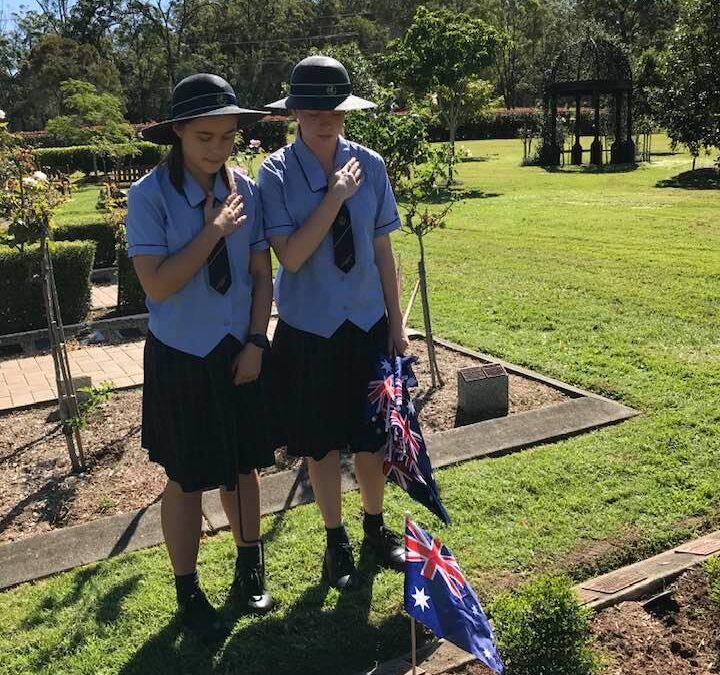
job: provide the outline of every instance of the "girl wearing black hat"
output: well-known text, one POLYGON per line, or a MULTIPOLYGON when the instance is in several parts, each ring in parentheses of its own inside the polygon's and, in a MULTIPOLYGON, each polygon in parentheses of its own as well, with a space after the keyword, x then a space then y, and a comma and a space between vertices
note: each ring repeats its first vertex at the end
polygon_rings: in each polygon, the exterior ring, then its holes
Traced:
POLYGON ((143 130, 144 139, 172 147, 165 161, 129 189, 127 223, 128 252, 147 297, 149 328, 145 349, 142 442, 151 459, 164 467, 168 477, 161 508, 163 532, 173 568, 181 620, 205 636, 215 636, 220 628, 216 613, 199 586, 196 565, 201 528, 201 492, 217 486, 237 544, 237 559, 231 595, 246 608, 258 612, 268 612, 273 602, 264 585, 264 562, 259 536, 259 486, 257 469, 273 464, 274 458, 264 400, 263 354, 269 345, 266 335, 271 306, 272 281, 269 247, 263 233, 261 205, 254 182, 227 167, 240 119, 263 115, 237 106, 233 89, 217 75, 199 74, 184 79, 174 88, 172 118, 143 130))
POLYGON ((314 493, 326 527, 327 542, 322 569, 324 579, 341 590, 358 586, 352 549, 342 522, 340 488, 340 451, 350 450, 355 455, 355 471, 363 501, 365 542, 376 553, 382 566, 398 570, 404 569, 404 548, 399 537, 383 524, 384 479, 382 437, 367 438, 364 416, 368 385, 373 365, 381 353, 404 352, 408 343, 401 316, 394 262, 389 236, 401 224, 383 160, 376 152, 342 138, 345 112, 375 106, 353 95, 347 71, 336 59, 314 55, 296 64, 291 77, 290 96, 267 107, 294 112, 299 126, 297 140, 266 159, 257 175, 265 216, 265 231, 282 266, 276 277, 275 298, 280 318, 273 342, 276 396, 290 454, 306 457, 314 493))

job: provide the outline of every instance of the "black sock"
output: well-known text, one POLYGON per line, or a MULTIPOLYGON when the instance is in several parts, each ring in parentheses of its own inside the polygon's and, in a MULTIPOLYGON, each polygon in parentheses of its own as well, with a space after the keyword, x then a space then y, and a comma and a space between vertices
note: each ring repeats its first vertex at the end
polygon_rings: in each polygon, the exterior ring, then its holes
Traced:
POLYGON ((343 543, 349 543, 349 539, 346 531, 344 525, 333 528, 326 528, 327 542, 327 546, 334 546, 343 543))
POLYGON ((198 575, 196 570, 191 573, 186 575, 175 575, 175 581, 177 598, 179 602, 187 600, 200 590, 198 575))
POLYGON ((255 567, 259 565, 261 561, 260 548, 260 544, 255 544, 248 546, 237 546, 237 552, 236 567, 242 567, 247 569, 255 567))
POLYGON ((375 514, 370 514, 364 511, 363 527, 365 534, 377 534, 384 526, 384 520, 383 513, 375 514))

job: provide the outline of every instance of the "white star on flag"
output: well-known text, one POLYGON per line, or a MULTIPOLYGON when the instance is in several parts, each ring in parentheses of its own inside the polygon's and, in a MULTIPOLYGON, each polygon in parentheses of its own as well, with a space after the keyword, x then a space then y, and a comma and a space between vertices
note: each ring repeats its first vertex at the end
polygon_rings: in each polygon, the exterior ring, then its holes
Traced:
POLYGON ((415 607, 419 606, 422 610, 429 609, 429 605, 428 601, 430 598, 425 593, 424 589, 418 589, 416 586, 415 593, 411 595, 415 601, 415 607))
POLYGON ((492 653, 486 648, 483 649, 483 653, 485 657, 489 660, 493 657, 492 653))
POLYGON ((387 359, 383 359, 381 363, 381 368, 382 366, 383 371, 388 373, 392 371, 392 368, 390 363, 387 359))
POLYGON ((477 606, 478 605, 473 605, 472 609, 472 613, 477 616, 479 614, 479 610, 477 606))

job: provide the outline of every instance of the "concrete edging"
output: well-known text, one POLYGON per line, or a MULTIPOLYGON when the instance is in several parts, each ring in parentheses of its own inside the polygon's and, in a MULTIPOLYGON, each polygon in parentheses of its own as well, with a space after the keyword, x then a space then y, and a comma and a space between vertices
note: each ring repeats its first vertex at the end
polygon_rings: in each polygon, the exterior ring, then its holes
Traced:
MULTIPOLYGON (((627 420, 637 415, 638 411, 605 398, 586 394, 543 408, 480 422, 428 435, 426 441, 434 468, 439 469, 472 459, 499 456, 541 444, 550 443, 627 420)), ((155 504, 135 511, 45 533, 19 541, 0 544, 0 590, 89 563, 162 543, 159 507, 155 504)), ((312 491, 303 465, 297 469, 268 474, 262 477, 261 500, 261 515, 270 515, 313 500, 312 491)), ((203 494, 204 530, 211 533, 228 528, 228 524, 220 502, 218 490, 203 494)), ((346 492, 357 488, 349 457, 343 466, 342 491, 346 492)), ((517 367, 507 364, 509 372, 520 372, 517 367)), ((537 379, 549 384, 549 379, 537 374, 537 379)), ((468 354, 477 358, 485 358, 468 350, 468 354)), ((449 348, 458 349, 457 345, 446 343, 449 348)))

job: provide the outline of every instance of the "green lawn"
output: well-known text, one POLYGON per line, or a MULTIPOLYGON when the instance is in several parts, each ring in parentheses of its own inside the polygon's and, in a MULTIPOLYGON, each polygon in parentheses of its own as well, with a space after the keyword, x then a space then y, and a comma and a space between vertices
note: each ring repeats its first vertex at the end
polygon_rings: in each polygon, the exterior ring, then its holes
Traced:
POLYGON ((96 205, 100 189, 98 185, 85 185, 83 186, 76 186, 71 198, 60 207, 54 217, 54 223, 58 225, 80 225, 88 223, 95 223, 104 221, 102 212, 96 209, 96 205))
MULTIPOLYGON (((452 547, 480 594, 487 598, 497 588, 546 569, 564 569, 577 579, 635 559, 718 525, 720 494, 720 320, 720 192, 660 187, 656 184, 690 168, 689 156, 664 154, 635 171, 604 173, 519 167, 520 141, 467 142, 474 159, 460 166, 460 178, 475 194, 454 209, 446 229, 428 237, 430 288, 435 328, 439 335, 613 397, 642 411, 642 416, 620 426, 503 458, 471 462, 438 473, 439 487, 455 524, 446 530, 392 487, 388 493, 388 518, 398 526, 407 507, 452 547)), ((408 624, 401 614, 402 579, 384 571, 360 594, 344 597, 318 586, 324 532, 315 508, 308 505, 265 520, 270 585, 282 606, 266 619, 240 618, 222 649, 208 650, 181 636, 173 619, 174 595, 165 552, 161 547, 122 557, 0 594, 0 673, 104 674, 137 673, 349 674, 408 649, 408 624)), ((231 575, 233 552, 230 536, 220 535, 203 543, 199 570, 212 601, 222 606, 231 575)), ((395 247, 402 255, 407 293, 417 249, 410 236, 395 235, 395 247)), ((352 537, 360 539, 359 497, 351 493, 344 501, 352 537)))

